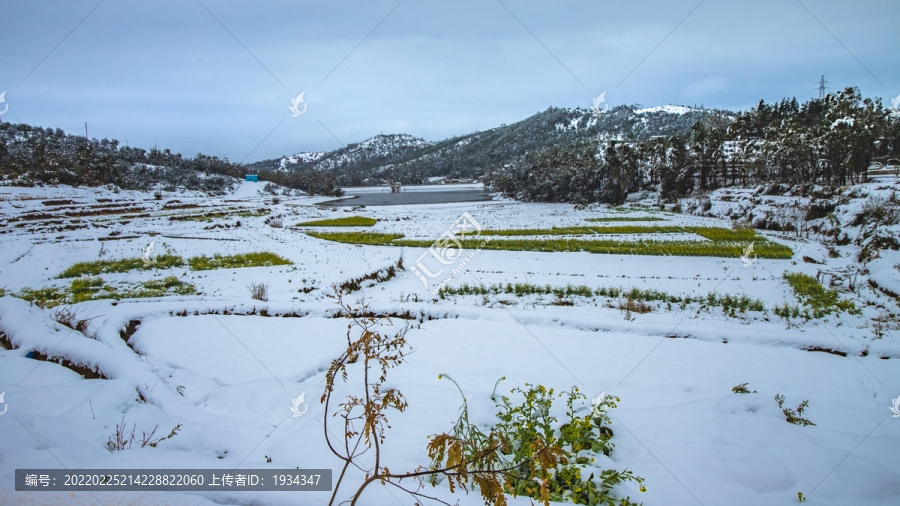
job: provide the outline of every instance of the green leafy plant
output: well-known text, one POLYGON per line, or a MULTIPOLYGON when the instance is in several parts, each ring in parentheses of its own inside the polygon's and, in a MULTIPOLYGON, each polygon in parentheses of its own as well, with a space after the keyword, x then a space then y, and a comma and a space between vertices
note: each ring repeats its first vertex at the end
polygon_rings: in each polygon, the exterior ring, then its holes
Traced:
POLYGON ((776 393, 775 399, 778 405, 782 410, 788 422, 794 424, 804 426, 817 425, 803 416, 804 411, 808 408, 808 400, 804 400, 794 409, 782 407, 785 401, 785 396, 776 393))
POLYGON ((559 458, 554 467, 539 465, 527 469, 517 466, 510 474, 516 477, 507 483, 506 492, 526 495, 542 501, 569 501, 579 504, 633 505, 629 498, 616 498, 610 493, 616 484, 627 481, 635 481, 644 492, 643 478, 636 476, 630 471, 604 470, 595 478, 594 472, 584 478, 584 473, 593 465, 595 454, 609 455, 613 450, 611 422, 606 410, 616 407, 617 397, 604 395, 595 400, 589 413, 579 416, 576 403, 587 398, 576 387, 555 397, 566 397, 565 423, 559 424, 552 410, 554 391, 543 386, 526 384, 525 389, 515 388, 510 393, 522 398, 520 403, 515 403, 505 396, 500 399, 497 429, 510 443, 503 450, 510 462, 535 462, 534 448, 551 447, 559 458))
POLYGON ((744 394, 757 393, 756 389, 752 391, 747 387, 748 383, 743 383, 736 386, 732 387, 732 392, 735 393, 740 394, 744 394))
POLYGON ((599 397, 589 415, 578 415, 575 402, 585 398, 574 387, 567 395, 567 425, 557 427, 550 410, 553 393, 542 386, 513 390, 525 396, 522 405, 514 404, 506 397, 492 396, 501 410, 497 425, 487 433, 469 421, 468 402, 455 380, 445 375, 439 375, 457 385, 463 400, 461 414, 449 432, 431 436, 426 448, 432 465, 407 472, 391 472, 384 460, 383 449, 388 411, 404 412, 408 405, 401 391, 386 385, 388 371, 402 364, 410 349, 405 339, 407 325, 392 335, 379 330, 383 324, 390 324, 390 318, 373 314, 365 304, 357 308, 344 302, 342 291, 334 285, 336 301, 341 308, 340 315, 349 319, 346 350, 332 362, 326 373, 326 386, 321 398, 326 413, 323 430, 329 450, 344 462, 335 482, 329 504, 358 504, 368 486, 377 483, 398 489, 412 496, 416 502, 427 500, 449 504, 422 492, 427 482, 434 486, 444 481, 453 493, 457 488, 478 490, 486 505, 506 506, 506 495, 525 494, 548 506, 551 500, 572 500, 582 504, 633 505, 628 498, 618 499, 611 494, 612 487, 624 481, 636 481, 643 492, 643 480, 627 471, 604 470, 595 480, 593 472, 588 478, 581 477, 595 453, 612 451, 610 421, 605 409, 615 406, 613 396, 599 397), (361 369, 361 392, 349 395, 331 414, 335 385, 339 377, 346 383, 351 367, 361 369), (367 470, 365 478, 349 499, 338 501, 347 473, 352 468, 367 470), (337 417, 343 422, 342 437, 333 436, 330 419, 337 417), (402 480, 416 484, 411 487, 402 480))
MULTIPOLYGON (((385 463, 382 448, 385 442, 385 429, 388 425, 387 411, 404 412, 408 404, 400 391, 385 384, 389 370, 402 364, 409 348, 405 338, 407 325, 392 335, 380 332, 379 327, 385 323, 390 324, 390 318, 374 315, 365 305, 355 308, 344 302, 342 291, 335 286, 335 297, 343 315, 352 321, 348 325, 346 350, 332 362, 326 373, 326 385, 321 400, 325 407, 323 430, 328 447, 343 463, 334 485, 329 505, 333 505, 338 499, 349 468, 368 469, 364 480, 349 499, 339 503, 359 504, 366 488, 375 483, 396 488, 412 496, 417 501, 424 499, 443 502, 422 492, 426 479, 446 478, 452 492, 457 485, 467 489, 470 483, 477 485, 486 504, 506 505, 502 482, 512 469, 505 466, 500 450, 506 443, 496 431, 486 435, 469 422, 465 401, 463 413, 451 434, 444 433, 432 437, 427 446, 428 455, 436 465, 407 472, 392 472, 385 463), (346 383, 350 366, 362 369, 361 393, 348 395, 335 411, 331 413, 335 384, 339 377, 346 383), (332 417, 338 417, 342 422, 342 438, 335 437, 330 429, 332 417), (401 481, 406 479, 418 485, 413 489, 401 481)), ((555 457, 550 449, 535 448, 537 459, 549 466, 555 457)))
POLYGON ((793 290, 796 297, 811 310, 812 317, 819 318, 832 313, 844 311, 853 314, 859 314, 858 310, 853 302, 848 300, 841 300, 837 291, 824 288, 815 277, 802 273, 784 273, 783 276, 793 290))

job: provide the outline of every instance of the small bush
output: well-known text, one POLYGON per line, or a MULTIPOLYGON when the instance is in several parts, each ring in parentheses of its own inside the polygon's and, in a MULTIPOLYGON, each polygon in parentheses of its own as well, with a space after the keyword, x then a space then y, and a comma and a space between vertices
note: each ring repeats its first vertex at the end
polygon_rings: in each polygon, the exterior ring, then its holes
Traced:
POLYGON ((250 291, 252 299, 257 300, 264 301, 268 301, 268 288, 266 284, 261 282, 259 283, 253 283, 248 287, 250 291))
MULTIPOLYGON (((123 415, 121 423, 116 425, 116 430, 109 438, 106 447, 110 452, 120 451, 132 448, 135 441, 136 424, 134 424, 132 429, 129 434, 123 415)), ((155 447, 161 442, 177 435, 183 424, 177 424, 170 432, 167 436, 161 437, 153 439, 158 426, 155 426, 153 430, 149 433, 143 432, 141 437, 138 441, 141 447, 155 447)))
POLYGON ((604 504, 634 505, 629 498, 616 498, 612 493, 612 488, 621 482, 634 481, 644 491, 643 479, 630 471, 604 470, 595 478, 594 474, 584 478, 582 472, 591 468, 597 454, 609 456, 613 450, 611 423, 607 410, 616 407, 617 397, 603 394, 592 402, 592 408, 588 414, 580 415, 575 404, 587 398, 575 387, 557 396, 566 398, 565 423, 559 424, 553 412, 554 390, 540 385, 525 384, 526 389, 515 388, 510 392, 523 400, 519 403, 513 403, 504 395, 498 403, 499 413, 495 431, 505 443, 502 452, 511 465, 510 478, 505 484, 504 491, 516 495, 525 495, 543 502, 552 501, 591 505, 604 504), (554 462, 540 459, 534 450, 547 446, 559 458, 554 462))
POLYGON ((640 314, 648 313, 652 311, 652 307, 642 302, 637 302, 630 298, 625 301, 619 303, 618 308, 627 312, 630 313, 632 312, 640 314))
POLYGON ((735 393, 740 394, 744 394, 757 393, 756 389, 752 391, 747 387, 748 383, 743 383, 736 386, 732 387, 732 392, 735 393))
POLYGON ((786 398, 782 395, 776 394, 775 399, 778 405, 782 410, 788 422, 794 424, 804 426, 814 426, 817 425, 806 418, 802 416, 808 405, 808 400, 803 400, 796 408, 792 409, 783 407, 786 398))
POLYGON ((863 205, 861 212, 856 216, 850 226, 859 226, 868 224, 890 226, 900 222, 900 212, 895 204, 882 198, 876 197, 870 197, 863 205))
POLYGON ((77 312, 67 306, 59 306, 54 313, 54 320, 63 325, 75 330, 78 319, 77 318, 77 312))
POLYGON ((731 224, 732 230, 738 231, 739 230, 751 230, 754 228, 752 222, 748 220, 732 220, 731 224))

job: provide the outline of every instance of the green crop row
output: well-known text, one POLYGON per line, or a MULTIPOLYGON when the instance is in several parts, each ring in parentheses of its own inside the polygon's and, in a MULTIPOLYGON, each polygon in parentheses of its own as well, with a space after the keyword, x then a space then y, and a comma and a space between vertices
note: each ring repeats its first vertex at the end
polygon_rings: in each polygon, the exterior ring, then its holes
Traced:
POLYGON ((352 244, 379 245, 389 246, 396 240, 404 237, 404 235, 399 233, 356 232, 305 232, 308 236, 336 242, 352 244))
POLYGON ((88 262, 77 262, 62 272, 57 278, 70 278, 84 276, 95 276, 100 274, 128 272, 134 270, 154 268, 163 269, 188 265, 194 270, 206 270, 220 268, 253 267, 292 264, 291 261, 270 252, 256 252, 232 255, 199 256, 190 258, 186 261, 180 256, 164 254, 154 258, 153 264, 148 264, 140 257, 115 260, 99 260, 88 262))
POLYGON ((658 290, 633 288, 626 290, 615 287, 602 287, 595 289, 582 285, 568 285, 564 286, 538 285, 527 283, 508 283, 504 284, 444 286, 438 291, 438 296, 444 299, 450 296, 513 294, 518 297, 530 295, 553 295, 560 299, 567 297, 578 296, 587 298, 592 297, 622 298, 643 303, 652 301, 681 304, 683 308, 688 304, 697 303, 710 307, 720 307, 726 311, 737 310, 742 313, 746 311, 764 311, 764 303, 758 299, 752 299, 744 295, 724 295, 712 292, 704 296, 674 295, 658 290))
MULTIPOLYGON (((722 229, 711 229, 698 227, 691 232, 717 238, 710 241, 668 241, 646 240, 632 241, 592 240, 579 238, 539 239, 504 239, 486 240, 482 238, 459 238, 460 245, 466 249, 483 249, 515 251, 560 252, 585 252, 609 254, 659 255, 664 256, 705 256, 738 258, 742 255, 745 245, 738 242, 745 237, 744 231, 734 231, 722 229)), ((430 247, 435 241, 427 240, 404 239, 402 234, 356 232, 307 232, 309 236, 343 243, 391 246, 430 247)), ((777 259, 790 259, 794 253, 786 246, 755 237, 754 254, 760 258, 777 259)), ((483 236, 493 231, 482 231, 483 236)))
MULTIPOLYGON (((72 278, 86 275, 95 276, 100 274, 125 272, 145 268, 149 266, 139 257, 114 260, 99 260, 87 262, 79 262, 72 265, 56 277, 61 278, 72 278)), ((185 265, 184 259, 181 256, 166 254, 155 257, 155 261, 152 266, 164 269, 174 267, 179 267, 185 265)))
POLYGON ((584 221, 593 222, 630 222, 653 221, 665 221, 665 218, 655 217, 602 217, 600 218, 588 218, 584 221))
POLYGON ((216 254, 211 257, 205 255, 189 258, 188 263, 193 270, 208 270, 226 268, 263 267, 279 265, 291 265, 291 261, 271 252, 253 252, 233 255, 220 255, 216 254))
POLYGON ((314 227, 332 226, 339 227, 363 226, 367 227, 372 226, 378 221, 373 218, 358 216, 350 216, 341 218, 316 220, 299 223, 295 226, 314 227))

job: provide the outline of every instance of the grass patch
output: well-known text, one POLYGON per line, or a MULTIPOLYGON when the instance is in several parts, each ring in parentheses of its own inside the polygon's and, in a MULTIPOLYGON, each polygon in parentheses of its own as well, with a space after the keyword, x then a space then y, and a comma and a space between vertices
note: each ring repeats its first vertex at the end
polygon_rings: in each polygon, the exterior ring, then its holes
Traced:
POLYGON ((23 287, 20 291, 12 294, 15 296, 33 303, 42 308, 47 308, 54 307, 65 302, 68 296, 68 293, 65 288, 55 287, 48 287, 35 289, 28 287, 23 287))
POLYGON ((657 290, 633 288, 626 290, 616 287, 602 287, 595 289, 582 285, 568 285, 564 286, 538 285, 527 283, 505 283, 507 284, 475 285, 464 284, 456 287, 442 286, 438 292, 438 296, 443 299, 449 296, 470 295, 489 295, 512 294, 518 297, 530 295, 553 295, 559 299, 575 296, 588 298, 593 297, 620 298, 636 302, 663 302, 669 304, 679 304, 683 310, 689 304, 696 303, 705 308, 718 307, 731 315, 748 311, 764 311, 764 303, 758 299, 752 299, 744 295, 719 294, 714 292, 701 296, 676 295, 657 290))
POLYGON ((254 252, 231 255, 220 255, 216 254, 211 257, 203 255, 188 259, 188 263, 193 270, 208 270, 226 268, 263 267, 279 265, 292 265, 291 261, 271 252, 254 252))
POLYGON ((183 282, 173 275, 164 278, 151 280, 138 284, 131 284, 119 287, 108 284, 100 277, 84 277, 73 280, 68 287, 49 287, 34 289, 26 287, 14 295, 44 308, 50 308, 63 304, 72 304, 92 300, 161 297, 169 295, 187 295, 196 293, 196 289, 193 285, 183 282))
POLYGON ((216 219, 233 216, 236 217, 260 217, 268 214, 268 211, 264 209, 254 210, 242 209, 238 208, 225 211, 215 211, 198 214, 182 214, 174 215, 169 217, 169 221, 189 221, 210 222, 216 219))
POLYGON ((147 266, 140 257, 115 260, 99 260, 87 262, 79 262, 72 265, 56 277, 59 278, 70 278, 84 276, 95 276, 100 274, 128 272, 128 271, 147 268, 160 268, 164 269, 172 267, 179 267, 185 264, 182 256, 164 254, 155 257, 156 262, 151 266, 147 266))
POLYGON ((783 317, 803 315, 806 319, 819 318, 829 314, 844 311, 853 314, 860 314, 853 301, 841 300, 837 291, 824 288, 815 277, 802 273, 784 273, 783 277, 791 287, 795 295, 808 309, 802 313, 797 309, 792 309, 789 313, 783 309, 791 309, 786 305, 778 314, 783 317))
POLYGON ((166 295, 170 293, 181 295, 188 295, 196 293, 196 288, 191 284, 183 282, 175 276, 168 276, 161 279, 149 280, 141 284, 142 289, 138 291, 142 294, 135 297, 157 297, 166 295))
POLYGON ((324 226, 347 227, 363 226, 368 227, 373 226, 377 221, 376 219, 362 216, 351 216, 342 218, 315 220, 298 223, 296 226, 302 226, 315 227, 324 226))
POLYGON ((306 232, 307 235, 317 238, 336 242, 352 244, 379 245, 391 246, 393 241, 403 238, 404 234, 396 233, 353 232, 306 232))
POLYGON ((600 218, 588 218, 584 221, 593 222, 630 222, 653 221, 665 221, 665 218, 655 217, 604 217, 600 218))

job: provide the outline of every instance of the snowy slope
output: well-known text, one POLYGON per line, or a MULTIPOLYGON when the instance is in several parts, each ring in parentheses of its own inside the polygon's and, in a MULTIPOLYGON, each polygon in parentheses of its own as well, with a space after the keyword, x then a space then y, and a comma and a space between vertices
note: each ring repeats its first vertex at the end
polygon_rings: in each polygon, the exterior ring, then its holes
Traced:
MULTIPOLYGON (((258 184, 243 182, 228 196, 216 198, 184 191, 160 202, 140 193, 71 188, 5 189, 0 194, 0 276, 7 295, 0 298, 0 329, 14 349, 0 349, 0 387, 7 410, 0 418, 0 502, 4 504, 328 504, 329 493, 15 492, 13 471, 24 468, 324 468, 341 469, 323 439, 324 408, 318 401, 329 362, 346 348, 347 319, 337 318, 331 287, 402 260, 412 266, 426 249, 343 244, 313 238, 292 225, 305 220, 363 215, 379 220, 370 230, 430 240, 439 238, 465 211, 485 229, 586 225, 585 218, 653 216, 665 220, 654 224, 729 227, 731 218, 778 208, 793 199, 754 195, 753 190, 713 193, 710 217, 648 210, 574 209, 569 205, 520 203, 502 199, 479 203, 370 207, 350 212, 316 207, 324 198, 286 196, 274 205, 258 184), (23 289, 67 285, 54 276, 77 261, 137 257, 152 239, 159 249, 186 256, 272 251, 293 261, 294 265, 194 271, 186 267, 101 275, 107 283, 132 283, 172 275, 196 285, 199 295, 81 302, 70 308, 91 321, 83 334, 55 322, 56 308, 43 309, 8 294, 23 289), (129 427, 166 434, 180 423, 179 433, 156 446, 111 452, 105 445, 123 418, 129 427), (84 218, 64 214, 106 204, 141 207, 140 211, 84 218), (32 350, 102 374, 88 380, 62 364, 28 358, 32 350), (251 300, 248 284, 268 283, 268 301, 251 300), (291 401, 304 392, 309 412, 292 417, 291 401), (206 221, 169 218, 232 210, 206 221), (269 216, 282 216, 284 229, 264 225, 269 216), (134 321, 140 321, 125 341, 121 333, 134 321)), ((879 286, 897 287, 899 259, 891 249, 872 261, 853 292, 836 283, 842 298, 856 300, 862 314, 838 313, 807 322, 776 317, 774 306, 797 301, 781 273, 840 271, 852 265, 858 244, 839 245, 835 259, 817 239, 763 230, 768 239, 790 246, 796 254, 789 260, 761 259, 749 266, 730 258, 479 251, 449 285, 522 283, 653 289, 681 295, 740 294, 764 300, 765 310, 731 317, 719 309, 654 303, 647 314, 619 310, 620 298, 570 297, 571 305, 558 305, 555 296, 475 295, 437 298, 407 269, 385 283, 368 282, 347 301, 365 301, 374 312, 412 315, 407 339, 415 351, 387 379, 405 394, 410 407, 403 413, 390 412, 383 457, 393 472, 429 465, 425 445, 429 436, 449 429, 459 415, 460 393, 437 374, 450 373, 466 394, 471 419, 485 429, 496 422, 492 391, 500 376, 499 393, 530 382, 565 390, 575 385, 592 398, 605 391, 622 399, 612 413, 615 450, 597 466, 631 470, 646 479, 647 493, 628 483, 616 491, 646 505, 794 505, 801 491, 812 505, 892 505, 900 502, 900 422, 888 408, 900 392, 900 343, 897 329, 873 334, 874 317, 899 311, 896 299, 862 281, 869 275, 879 286), (790 408, 807 399, 810 427, 788 424, 773 397, 783 394, 790 408), (751 394, 735 394, 731 388, 747 381, 751 394)), ((403 492, 373 484, 361 503, 375 506, 413 503, 403 492)), ((450 493, 445 483, 425 491, 451 503, 482 505, 477 491, 450 493)), ((845 223, 881 184, 872 182, 836 211, 845 223)), ((341 489, 346 500, 362 481, 365 473, 353 468, 341 489)), ((352 382, 338 385, 337 398, 356 392, 352 382)), ((384 331, 397 330, 405 321, 396 317, 384 331)), ((509 500, 514 506, 531 504, 523 497, 509 500)), ((632 241, 642 238, 623 234, 617 240, 632 241)))

